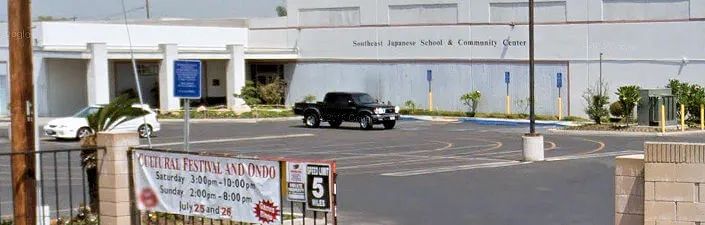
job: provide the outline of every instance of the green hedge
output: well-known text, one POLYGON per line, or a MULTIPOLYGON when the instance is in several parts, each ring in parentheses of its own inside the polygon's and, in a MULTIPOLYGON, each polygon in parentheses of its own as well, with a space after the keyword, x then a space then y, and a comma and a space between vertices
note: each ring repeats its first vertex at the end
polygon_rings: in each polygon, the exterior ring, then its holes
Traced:
MULTIPOLYGON (((287 110, 279 111, 277 110, 258 110, 249 112, 245 112, 238 115, 234 112, 229 110, 225 111, 217 111, 207 110, 202 112, 198 112, 195 110, 190 110, 190 118, 197 119, 221 119, 252 118, 271 118, 290 117, 295 116, 292 110, 287 110)), ((171 112, 166 114, 162 114, 158 115, 158 119, 180 119, 184 118, 183 111, 177 112, 171 112)))
MULTIPOLYGON (((459 117, 468 117, 469 113, 465 112, 453 111, 432 111, 421 109, 412 110, 410 109, 402 109, 399 114, 406 115, 421 115, 436 116, 459 117)), ((475 117, 480 118, 490 118, 513 119, 529 119, 529 114, 511 114, 507 115, 504 113, 476 113, 475 117)), ((536 120, 558 120, 557 116, 547 115, 536 115, 536 120)), ((563 118, 564 121, 587 121, 586 119, 572 116, 568 116, 563 118)))

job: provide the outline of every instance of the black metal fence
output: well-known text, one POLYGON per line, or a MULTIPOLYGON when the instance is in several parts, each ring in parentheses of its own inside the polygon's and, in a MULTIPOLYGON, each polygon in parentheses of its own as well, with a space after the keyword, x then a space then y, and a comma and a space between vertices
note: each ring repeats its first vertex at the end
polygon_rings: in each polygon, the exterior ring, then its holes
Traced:
POLYGON ((37 212, 37 224, 45 225, 54 224, 61 225, 70 222, 84 224, 99 224, 97 207, 90 208, 90 205, 97 205, 97 202, 91 202, 91 190, 89 183, 95 183, 93 196, 97 198, 97 188, 98 176, 94 174, 87 174, 81 155, 89 155, 98 151, 104 151, 104 148, 81 148, 76 149, 46 150, 42 151, 22 152, 0 153, 0 162, 6 162, 0 165, 0 180, 5 181, 0 184, 0 225, 6 225, 13 224, 13 196, 11 159, 14 154, 35 155, 36 168, 37 212))
MULTIPOLYGON (((204 217, 191 216, 151 211, 140 211, 137 207, 137 201, 134 196, 131 196, 132 205, 133 225, 215 225, 256 225, 253 223, 249 223, 226 219, 212 219, 204 217)), ((282 208, 281 215, 279 219, 280 224, 285 225, 322 225, 337 224, 337 219, 333 213, 307 210, 305 202, 296 202, 288 201, 282 193, 281 200, 282 208)), ((223 154, 219 154, 204 152, 194 152, 178 151, 166 149, 160 149, 137 147, 133 147, 128 153, 130 169, 132 172, 132 150, 143 150, 161 152, 186 154, 197 155, 226 157, 250 159, 258 159, 255 157, 248 157, 239 155, 223 154)), ((133 178, 131 175, 130 180, 130 193, 134 192, 133 178)), ((334 184, 338 174, 334 173, 333 176, 334 184)))

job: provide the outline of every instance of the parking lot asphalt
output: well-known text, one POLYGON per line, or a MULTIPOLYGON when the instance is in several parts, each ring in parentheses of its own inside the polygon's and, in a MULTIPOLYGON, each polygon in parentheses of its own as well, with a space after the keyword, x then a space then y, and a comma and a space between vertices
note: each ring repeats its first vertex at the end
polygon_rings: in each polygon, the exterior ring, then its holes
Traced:
MULTIPOLYGON (((339 175, 338 181, 340 224, 589 224, 610 224, 614 222, 613 177, 615 156, 642 152, 644 141, 705 142, 705 137, 698 135, 674 137, 604 137, 553 135, 546 132, 549 127, 539 127, 537 131, 545 134, 546 162, 526 163, 521 161, 521 136, 529 129, 524 126, 494 126, 465 123, 413 121, 400 121, 394 130, 377 129, 369 131, 359 130, 355 124, 348 123, 337 129, 329 128, 324 123, 320 129, 304 128, 299 120, 282 122, 235 123, 212 122, 191 124, 191 150, 254 156, 336 160, 339 175)), ((155 148, 182 149, 183 125, 179 122, 165 122, 157 136, 151 139, 155 148)), ((76 141, 58 141, 42 138, 41 149, 58 149, 79 147, 76 141)), ((0 151, 9 151, 9 143, 0 143, 0 151)))

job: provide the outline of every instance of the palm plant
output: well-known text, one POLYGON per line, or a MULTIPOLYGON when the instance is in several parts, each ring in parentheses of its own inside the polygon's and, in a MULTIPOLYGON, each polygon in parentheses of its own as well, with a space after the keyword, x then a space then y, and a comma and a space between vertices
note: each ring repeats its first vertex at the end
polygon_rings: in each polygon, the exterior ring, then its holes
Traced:
POLYGON ((619 100, 624 107, 624 118, 627 124, 629 124, 633 115, 633 111, 636 105, 641 99, 639 92, 640 89, 639 86, 633 85, 625 86, 619 87, 617 93, 615 93, 619 96, 619 100))
POLYGON ((95 112, 87 115, 87 119, 91 134, 81 140, 81 145, 84 149, 81 153, 81 163, 86 172, 86 175, 89 187, 90 203, 90 209, 98 210, 98 190, 97 157, 95 147, 97 147, 96 136, 98 132, 108 131, 123 123, 141 116, 148 114, 148 112, 140 108, 136 108, 132 106, 137 101, 127 94, 123 94, 112 101, 108 104, 100 108, 95 112))
POLYGON ((460 98, 460 99, 462 103, 470 108, 469 116, 474 117, 475 115, 478 104, 481 97, 481 95, 480 91, 476 90, 475 91, 468 93, 463 94, 460 98))

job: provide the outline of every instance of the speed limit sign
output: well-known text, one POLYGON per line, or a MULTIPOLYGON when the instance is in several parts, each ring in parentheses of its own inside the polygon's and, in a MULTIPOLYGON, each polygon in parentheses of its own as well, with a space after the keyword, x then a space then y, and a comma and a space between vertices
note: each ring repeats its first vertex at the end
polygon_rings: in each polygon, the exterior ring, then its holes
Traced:
POLYGON ((329 212, 331 209, 331 193, 330 189, 331 169, 329 164, 307 164, 306 169, 307 180, 306 185, 306 190, 307 198, 306 205, 308 210, 321 211, 329 212))

